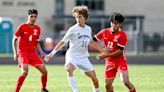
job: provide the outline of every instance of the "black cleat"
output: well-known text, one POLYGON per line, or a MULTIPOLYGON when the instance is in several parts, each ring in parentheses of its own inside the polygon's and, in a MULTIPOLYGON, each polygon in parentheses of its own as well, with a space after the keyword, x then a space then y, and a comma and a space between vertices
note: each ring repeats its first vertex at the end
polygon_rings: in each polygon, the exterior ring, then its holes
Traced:
POLYGON ((50 92, 45 88, 44 88, 40 91, 43 92, 50 92))

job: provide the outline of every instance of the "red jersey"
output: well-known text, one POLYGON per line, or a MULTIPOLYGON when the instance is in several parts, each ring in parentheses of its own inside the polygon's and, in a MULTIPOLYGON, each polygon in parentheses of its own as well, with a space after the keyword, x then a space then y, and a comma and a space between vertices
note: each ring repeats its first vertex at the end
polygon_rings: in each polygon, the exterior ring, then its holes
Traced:
POLYGON ((40 27, 38 25, 34 25, 32 28, 29 24, 25 24, 25 23, 21 25, 17 28, 15 35, 18 39, 18 36, 20 38, 19 41, 18 48, 18 52, 22 52, 35 51, 36 45, 36 41, 40 40, 39 39, 40 33, 40 27))
MULTIPOLYGON (((108 52, 112 52, 111 53, 117 50, 118 50, 118 46, 123 47, 123 49, 126 45, 127 39, 126 33, 124 31, 120 30, 116 32, 112 33, 111 29, 110 28, 106 28, 102 30, 95 35, 95 36, 97 39, 98 40, 103 40, 106 48, 110 51, 108 52)), ((119 55, 120 56, 112 57, 113 58, 108 57, 107 56, 106 61, 111 61, 109 62, 113 61, 117 61, 121 59, 123 60, 127 60, 126 59, 124 55, 124 52, 123 50, 123 54, 119 55)))

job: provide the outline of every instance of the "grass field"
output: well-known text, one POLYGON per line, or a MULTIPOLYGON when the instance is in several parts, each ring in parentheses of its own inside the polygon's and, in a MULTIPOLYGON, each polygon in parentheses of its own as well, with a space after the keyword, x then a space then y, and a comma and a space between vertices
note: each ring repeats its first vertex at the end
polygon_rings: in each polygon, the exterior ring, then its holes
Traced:
MULTIPOLYGON (((164 65, 129 65, 129 71, 130 79, 135 86, 136 86, 137 92, 164 92, 164 65)), ((63 65, 47 65, 47 69, 49 73, 49 78, 47 86, 50 92, 71 92, 71 89, 67 81, 66 73, 63 65)), ((20 72, 17 66, 15 65, 1 65, 0 68, 0 92, 13 92, 17 78, 20 72)), ((28 77, 27 77, 21 90, 21 92, 39 92, 40 90, 40 74, 35 68, 31 67, 29 67, 29 72, 28 77)), ((79 91, 80 92, 92 92, 92 86, 89 79, 79 71, 79 69, 77 69, 74 74, 78 85, 79 91)), ((97 75, 99 79, 100 84, 101 92, 105 92, 104 89, 104 81, 103 74, 104 66, 102 65, 94 65, 96 70, 97 75)), ((115 92, 128 92, 126 88, 124 87, 123 83, 121 83, 118 77, 118 75, 114 82, 114 88, 115 92)))

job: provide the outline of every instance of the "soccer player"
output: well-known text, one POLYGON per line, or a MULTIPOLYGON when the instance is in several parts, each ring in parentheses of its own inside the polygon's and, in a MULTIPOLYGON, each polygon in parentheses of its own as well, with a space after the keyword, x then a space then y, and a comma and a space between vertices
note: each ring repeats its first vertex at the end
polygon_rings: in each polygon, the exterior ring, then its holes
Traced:
POLYGON ((98 41, 103 40, 106 48, 107 49, 109 53, 102 53, 98 55, 97 56, 98 59, 105 59, 105 82, 106 92, 113 92, 113 88, 112 84, 116 76, 117 71, 118 72, 121 80, 129 90, 129 92, 136 92, 134 85, 129 81, 128 70, 127 61, 125 56, 124 51, 126 45, 127 39, 126 33, 120 28, 122 25, 124 21, 124 17, 121 14, 117 13, 113 13, 110 19, 111 26, 112 27, 103 29, 95 35, 93 39, 94 41, 98 41))
POLYGON ((17 81, 16 88, 15 87, 15 92, 19 92, 22 85, 25 79, 28 74, 28 66, 31 65, 33 66, 40 71, 42 75, 41 76, 41 81, 42 87, 41 92, 48 92, 47 88, 46 90, 47 78, 47 71, 44 64, 37 54, 36 51, 36 47, 42 56, 44 56, 45 55, 40 46, 39 41, 40 31, 41 31, 40 27, 36 24, 35 23, 37 19, 38 13, 38 11, 34 9, 30 9, 29 11, 28 9, 28 18, 27 22, 20 25, 17 29, 13 38, 13 43, 12 41, 14 56, 14 60, 17 60, 18 58, 18 65, 20 68, 21 69, 21 73, 17 81), (17 41, 18 43, 18 51, 17 48, 17 41))
POLYGON ((105 50, 103 51, 103 49, 96 44, 97 43, 93 41, 91 36, 92 32, 92 31, 91 27, 85 24, 87 20, 88 16, 88 7, 86 6, 76 6, 72 9, 72 13, 75 18, 77 23, 71 27, 69 29, 63 38, 56 46, 51 53, 45 56, 45 60, 47 61, 58 51, 68 42, 69 42, 69 48, 66 53, 66 57, 65 68, 67 72, 67 75, 69 83, 73 91, 74 92, 78 92, 78 88, 77 87, 76 82, 73 76, 73 73, 77 66, 78 67, 79 67, 81 71, 83 71, 92 81, 94 86, 93 91, 94 92, 100 92, 98 80, 96 76, 95 70, 94 69, 88 58, 89 55, 88 50, 88 45, 89 45, 100 51, 100 52, 105 52, 105 50))

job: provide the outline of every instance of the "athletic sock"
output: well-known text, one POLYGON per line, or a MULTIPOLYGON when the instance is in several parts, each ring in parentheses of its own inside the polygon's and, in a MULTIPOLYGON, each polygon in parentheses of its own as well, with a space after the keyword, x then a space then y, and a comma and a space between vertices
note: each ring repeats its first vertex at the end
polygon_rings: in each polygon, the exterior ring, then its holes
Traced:
POLYGON ((129 92, 136 92, 135 86, 133 89, 129 89, 129 92))
POLYGON ((95 88, 94 87, 93 92, 100 92, 100 89, 99 88, 95 88))
POLYGON ((77 87, 76 82, 73 76, 72 77, 68 77, 68 81, 73 91, 74 92, 78 92, 78 88, 77 87))
POLYGON ((15 92, 19 92, 20 89, 25 79, 25 76, 21 75, 20 75, 17 81, 16 86, 15 92))
POLYGON ((46 88, 47 80, 47 76, 42 75, 41 78, 41 84, 42 88, 46 88))

